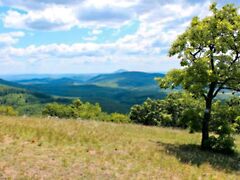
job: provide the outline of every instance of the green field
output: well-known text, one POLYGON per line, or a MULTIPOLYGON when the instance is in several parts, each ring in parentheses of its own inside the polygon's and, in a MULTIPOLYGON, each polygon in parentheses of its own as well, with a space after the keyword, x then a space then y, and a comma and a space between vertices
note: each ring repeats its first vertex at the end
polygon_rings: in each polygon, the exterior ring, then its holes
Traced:
POLYGON ((83 121, 14 117, 6 117, 2 116, 0 119, 0 179, 8 178, 11 179, 113 179, 218 179, 238 179, 240 175, 240 137, 236 136, 236 140, 238 154, 231 156, 227 156, 207 152, 203 152, 198 149, 198 145, 200 141, 200 134, 191 134, 183 130, 153 127, 149 127, 127 124, 117 124, 92 121, 83 121))

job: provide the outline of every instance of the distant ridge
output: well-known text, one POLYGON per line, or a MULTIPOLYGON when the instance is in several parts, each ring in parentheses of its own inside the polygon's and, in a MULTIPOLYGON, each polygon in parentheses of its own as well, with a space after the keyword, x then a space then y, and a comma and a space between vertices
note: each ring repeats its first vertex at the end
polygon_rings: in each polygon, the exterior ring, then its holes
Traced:
POLYGON ((156 86, 157 88, 157 85, 154 79, 156 77, 162 77, 166 74, 158 73, 149 73, 134 71, 125 71, 127 72, 122 72, 110 74, 101 74, 89 80, 88 83, 109 83, 109 82, 117 84, 120 87, 132 87, 137 88, 141 87, 156 86))
POLYGON ((119 70, 112 72, 114 73, 118 73, 127 72, 127 70, 123 69, 119 69, 119 70))
POLYGON ((17 83, 8 81, 1 79, 0 80, 0 85, 10 86, 13 87, 18 88, 22 88, 22 85, 17 83))

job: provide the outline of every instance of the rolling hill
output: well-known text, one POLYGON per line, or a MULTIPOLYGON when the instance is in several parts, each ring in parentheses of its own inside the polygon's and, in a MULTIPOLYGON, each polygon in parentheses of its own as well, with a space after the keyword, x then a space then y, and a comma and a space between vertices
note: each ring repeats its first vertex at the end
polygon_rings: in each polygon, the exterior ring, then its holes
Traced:
POLYGON ((21 115, 25 114, 28 115, 40 115, 45 104, 52 102, 67 103, 71 102, 71 99, 54 97, 46 94, 41 93, 28 90, 23 87, 25 86, 16 83, 7 81, 0 79, 0 105, 6 105, 14 107, 20 114, 21 115))
POLYGON ((92 103, 99 103, 102 107, 104 111, 109 112, 115 112, 128 113, 132 105, 141 103, 148 98, 158 99, 166 96, 167 92, 164 90, 160 90, 158 86, 154 80, 155 77, 161 77, 165 74, 155 73, 133 72, 121 72, 109 74, 102 74, 89 78, 83 78, 83 76, 74 76, 62 77, 58 79, 52 78, 44 78, 40 79, 36 78, 24 80, 18 80, 14 82, 21 84, 22 87, 31 91, 38 92, 50 95, 66 97, 75 98, 79 98, 84 101, 88 101, 92 103))
POLYGON ((152 73, 136 72, 132 71, 134 72, 124 72, 109 74, 102 74, 94 77, 87 81, 87 83, 91 83, 103 86, 109 86, 123 88, 131 88, 135 89, 158 88, 158 87, 154 79, 156 77, 163 77, 164 75, 165 74, 157 73, 152 73))

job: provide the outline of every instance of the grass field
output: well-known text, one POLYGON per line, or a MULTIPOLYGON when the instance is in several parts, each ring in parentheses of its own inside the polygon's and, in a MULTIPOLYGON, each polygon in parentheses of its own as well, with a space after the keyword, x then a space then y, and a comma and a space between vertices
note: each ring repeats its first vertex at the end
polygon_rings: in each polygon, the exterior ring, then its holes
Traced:
POLYGON ((238 154, 231 157, 207 152, 203 152, 198 149, 198 144, 200 141, 200 134, 190 134, 186 131, 181 130, 133 125, 122 125, 109 123, 90 121, 59 120, 15 117, 0 117, 0 179, 95 179, 103 180, 104 179, 190 179, 238 179, 240 176, 240 136, 236 137, 237 143, 238 154))

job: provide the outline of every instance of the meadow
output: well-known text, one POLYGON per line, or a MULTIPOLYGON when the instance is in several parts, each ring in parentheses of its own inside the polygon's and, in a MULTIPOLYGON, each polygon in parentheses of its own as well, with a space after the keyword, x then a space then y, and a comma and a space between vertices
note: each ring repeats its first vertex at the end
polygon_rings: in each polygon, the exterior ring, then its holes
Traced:
POLYGON ((237 179, 240 175, 240 135, 236 136, 237 153, 231 156, 208 152, 200 151, 199 146, 201 136, 199 133, 189 134, 187 130, 183 130, 168 128, 152 127, 130 124, 118 124, 96 121, 84 120, 62 120, 50 118, 18 117, 14 117, 0 116, 0 178, 19 179, 125 179, 226 179, 237 179))

